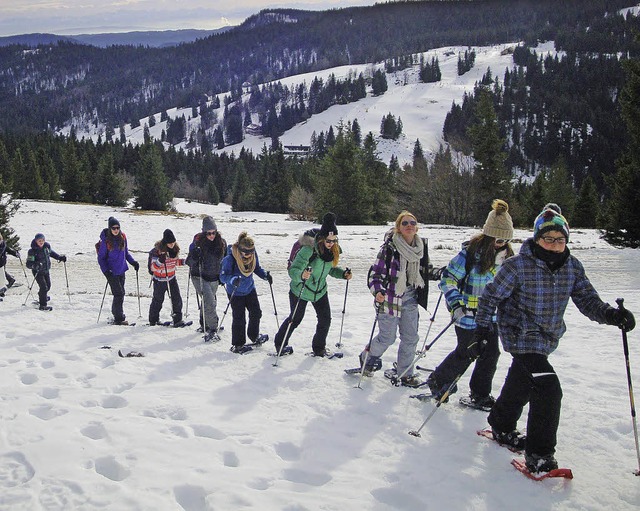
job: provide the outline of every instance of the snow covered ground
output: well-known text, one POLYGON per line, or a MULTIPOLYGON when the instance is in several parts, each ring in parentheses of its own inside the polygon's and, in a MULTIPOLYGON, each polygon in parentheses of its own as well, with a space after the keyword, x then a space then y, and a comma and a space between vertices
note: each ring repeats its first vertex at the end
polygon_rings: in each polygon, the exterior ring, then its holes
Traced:
MULTIPOLYGON (((316 320, 311 309, 291 340, 296 352, 273 368, 272 343, 241 357, 229 352, 230 332, 218 343, 205 345, 194 328, 176 329, 146 326, 150 296, 148 274, 140 271, 141 313, 139 319, 135 273, 128 272, 125 311, 136 327, 108 327, 110 296, 106 300, 100 323, 96 323, 105 283, 96 263, 94 244, 111 214, 119 219, 135 256, 140 262, 166 227, 172 228, 184 250, 201 225, 201 214, 213 214, 222 233, 231 243, 244 228, 254 235, 263 266, 273 272, 279 322, 287 315, 285 259, 294 240, 310 224, 286 220, 284 215, 231 212, 229 207, 178 202, 179 214, 146 213, 96 206, 26 201, 11 223, 21 238, 23 259, 35 232, 44 232, 55 251, 66 254, 70 293, 67 297, 63 265, 53 262, 50 313, 39 312, 27 297, 27 285, 10 289, 0 307, 0 510, 218 510, 241 509, 284 510, 494 510, 498 509, 559 510, 639 509, 640 479, 631 474, 637 467, 620 331, 590 322, 570 303, 566 316, 568 331, 551 359, 563 383, 564 397, 557 454, 560 464, 573 469, 575 480, 529 481, 510 466, 511 453, 474 433, 486 425, 485 413, 460 408, 456 397, 439 409, 417 439, 406 432, 419 427, 434 406, 408 398, 416 390, 392 387, 380 373, 363 381, 361 390, 354 388, 358 379, 344 374, 343 369, 357 365, 357 355, 369 337, 373 321, 372 299, 365 285, 366 272, 380 244, 385 226, 339 226, 344 265, 353 268, 344 318, 344 358, 330 360, 307 357, 316 320), (117 350, 145 352, 146 358, 118 358, 117 350)), ((640 251, 614 249, 598 238, 597 231, 574 231, 570 248, 582 260, 593 283, 607 302, 623 296, 629 309, 640 315, 640 251)), ((435 265, 445 265, 474 229, 423 225, 435 265)), ((331 348, 338 339, 346 283, 329 279, 333 318, 329 341, 331 348)), ((263 331, 273 338, 277 325, 267 283, 257 282, 263 313, 263 331)), ((455 344, 453 331, 437 342, 420 364, 434 368, 455 344)), ((637 332, 630 333, 631 369, 640 378, 640 349, 637 332)), ((501 357, 493 392, 498 395, 510 358, 501 357)), ((436 314, 430 340, 448 321, 443 307, 436 314)), ((26 280, 16 259, 9 256, 8 269, 22 282, 26 280)), ((187 269, 178 270, 183 299, 187 299, 187 269)), ((198 319, 195 296, 191 288, 188 319, 198 319)), ((430 313, 421 318, 421 336, 426 335, 430 313)), ((383 360, 388 368, 395 358, 395 345, 383 360)), ((439 294, 434 286, 430 296, 431 313, 439 294)), ((466 394, 469 380, 463 377, 458 395, 466 394)), ((531 231, 517 230, 518 245, 531 231)), ((228 303, 221 291, 219 313, 228 303)), ((163 318, 169 319, 169 306, 165 303, 163 318)))

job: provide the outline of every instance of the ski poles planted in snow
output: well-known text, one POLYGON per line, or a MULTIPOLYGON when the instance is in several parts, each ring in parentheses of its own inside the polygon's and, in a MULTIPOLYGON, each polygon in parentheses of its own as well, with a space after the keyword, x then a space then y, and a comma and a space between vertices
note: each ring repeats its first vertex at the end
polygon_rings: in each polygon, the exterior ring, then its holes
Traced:
POLYGON ((25 277, 25 279, 28 283, 28 279, 24 265, 19 252, 18 253, 18 258, 20 262, 23 273, 25 277))
POLYGON ((277 327, 279 330, 280 326, 279 323, 278 316, 275 299, 273 291, 272 283, 270 282, 269 281, 270 290, 273 304, 274 310, 274 314, 276 318, 277 327))
POLYGON ((189 265, 188 278, 187 289, 186 296, 186 300, 185 317, 189 317, 189 296, 190 290, 191 272, 191 268, 189 265))
POLYGON ((104 303, 108 286, 109 286, 109 284, 108 280, 107 280, 103 294, 98 316, 96 324, 97 323, 99 323, 99 318, 100 320, 101 313, 104 303))
MULTIPOLYGON (((349 284, 349 280, 347 280, 345 290, 344 302, 343 304, 341 324, 340 328, 339 341, 334 345, 339 348, 342 347, 342 337, 344 320, 346 309, 346 304, 349 284)), ((346 268, 345 272, 351 273, 351 270, 348 268, 346 268)))
POLYGON ((432 342, 425 350, 428 337, 431 329, 435 320, 435 317, 437 312, 443 296, 443 292, 441 291, 438 299, 433 313, 430 319, 430 324, 429 324, 421 350, 417 353, 423 353, 429 349, 433 344, 432 342))
POLYGON ((375 317, 371 332, 369 341, 365 350, 366 352, 364 360, 362 361, 362 365, 359 379, 358 384, 354 387, 362 389, 361 384, 363 379, 366 366, 369 357, 370 347, 375 331, 376 326, 378 321, 378 316, 381 304, 376 302, 375 307, 375 317))
MULTIPOLYGON (((640 449, 638 437, 638 433, 632 383, 629 358, 629 350, 628 346, 627 333, 625 329, 621 329, 627 377, 629 396, 630 401, 631 413, 634 435, 636 451, 638 462, 638 470, 633 471, 635 476, 640 476, 640 449)), ((624 309, 624 299, 622 298, 615 299, 619 309, 624 309)))
POLYGON ((138 318, 142 318, 141 309, 141 302, 139 282, 139 274, 137 268, 136 270, 136 280, 137 288, 138 300, 139 314, 138 318))
MULTIPOLYGON (((289 332, 297 311, 301 298, 303 292, 305 287, 305 281, 303 280, 299 294, 298 294, 294 309, 290 317, 289 318, 289 322, 283 339, 277 354, 275 362, 272 365, 277 368, 279 358, 281 355, 283 347, 284 347, 288 337, 289 332)), ((312 272, 312 267, 308 266, 305 270, 307 272, 312 272)))
POLYGON ((30 286, 29 285, 27 296, 25 299, 24 303, 21 305, 25 306, 30 296, 32 296, 32 290, 33 286, 36 281, 39 271, 37 271, 30 286))
POLYGON ((218 326, 218 330, 220 330, 226 316, 232 300, 240 283, 240 277, 236 277, 237 281, 234 281, 232 294, 230 295, 228 303, 223 313, 223 315, 220 321, 218 326))
POLYGON ((71 303, 70 293, 69 284, 67 270, 66 264, 66 260, 64 261, 63 262, 65 275, 67 291, 69 302, 70 305, 71 303))
POLYGON ((447 400, 450 394, 455 387, 464 373, 464 371, 457 376, 437 403, 433 410, 430 413, 419 428, 416 430, 412 430, 408 432, 411 436, 420 437, 420 432, 429 421, 436 412, 441 405, 447 400))

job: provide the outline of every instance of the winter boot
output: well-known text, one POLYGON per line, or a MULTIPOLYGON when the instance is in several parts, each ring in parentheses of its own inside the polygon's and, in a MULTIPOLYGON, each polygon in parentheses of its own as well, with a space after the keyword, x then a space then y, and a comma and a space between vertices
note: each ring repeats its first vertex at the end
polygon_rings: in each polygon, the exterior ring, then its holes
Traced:
POLYGON ((492 427, 492 434, 495 440, 500 444, 517 450, 521 450, 525 448, 526 444, 526 436, 522 434, 516 430, 509 432, 502 432, 492 427))
POLYGON ((525 454, 525 464, 528 470, 533 473, 544 472, 548 472, 554 470, 558 468, 558 464, 555 458, 552 454, 541 456, 534 454, 525 454))
POLYGON ((7 287, 10 288, 14 286, 15 282, 15 278, 10 275, 7 273, 5 273, 7 281, 7 287))
MULTIPOLYGON (((426 382, 431 392, 433 397, 439 402, 445 393, 446 393, 450 386, 450 383, 443 383, 438 381, 435 376, 435 373, 432 372, 429 376, 426 382)), ((457 384, 450 390, 449 395, 451 395, 457 392, 457 384)), ((446 403, 450 400, 448 395, 447 398, 442 402, 446 403)))
POLYGON ((400 379, 402 387, 403 386, 409 387, 413 388, 417 388, 420 387, 423 383, 421 379, 416 375, 413 375, 409 376, 405 376, 400 379))
POLYGON ((45 305, 40 305, 39 308, 39 310, 44 311, 51 311, 53 307, 45 305))
POLYGON ((491 408, 495 403, 495 399, 492 395, 483 396, 472 392, 468 395, 472 404, 480 408, 491 408))
POLYGON ((280 356, 285 356, 293 354, 293 347, 291 346, 284 346, 281 351, 280 354, 280 356))
POLYGON ((313 349, 313 355, 316 357, 322 357, 329 356, 330 354, 326 348, 322 348, 318 349, 313 349))
POLYGON ((7 287, 4 287, 0 288, 0 297, 4 297, 7 290, 7 287))
POLYGON ((252 347, 248 346, 232 345, 230 349, 231 352, 234 353, 239 354, 243 354, 247 352, 252 350, 252 347))
POLYGON ((359 355, 360 367, 364 364, 365 358, 367 358, 366 363, 365 372, 370 374, 381 369, 382 367, 382 361, 380 357, 373 356, 369 354, 368 359, 366 355, 366 351, 364 351, 359 355))

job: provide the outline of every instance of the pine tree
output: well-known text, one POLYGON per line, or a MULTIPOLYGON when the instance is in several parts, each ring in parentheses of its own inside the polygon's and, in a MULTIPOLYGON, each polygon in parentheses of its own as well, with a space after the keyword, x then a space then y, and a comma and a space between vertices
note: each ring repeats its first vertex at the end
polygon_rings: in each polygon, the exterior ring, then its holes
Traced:
POLYGON ((597 219, 599 215, 600 206, 598 193, 595 184, 589 175, 583 182, 576 200, 570 222, 572 227, 593 228, 597 228, 597 219))
POLYGON ((500 135, 498 121, 491 94, 486 89, 478 89, 478 100, 475 111, 476 123, 469 127, 468 133, 472 143, 473 154, 476 164, 474 169, 475 183, 475 205, 473 217, 473 222, 480 226, 486 217, 486 207, 492 203, 493 199, 498 198, 508 201, 511 188, 510 177, 505 165, 506 155, 503 149, 505 142, 500 135))
POLYGON ((97 173, 99 177, 99 193, 96 201, 103 204, 113 206, 122 206, 126 205, 127 199, 125 188, 124 178, 115 171, 112 153, 107 152, 100 157, 98 164, 97 173))
POLYGON ((69 142, 63 151, 63 173, 62 186, 64 191, 63 198, 66 201, 71 201, 84 202, 89 200, 88 185, 86 176, 83 171, 81 163, 78 159, 75 143, 69 142))
POLYGON ((629 59, 625 64, 625 70, 627 74, 627 82, 621 93, 620 102, 623 117, 626 123, 629 136, 629 142, 624 155, 618 160, 616 174, 607 180, 611 191, 611 197, 608 203, 604 214, 605 226, 605 239, 615 245, 636 248, 640 247, 640 187, 640 58, 629 59))
POLYGON ((143 209, 165 211, 173 197, 168 184, 168 179, 164 171, 160 151, 155 145, 149 145, 142 148, 142 155, 136 173, 135 206, 143 209))

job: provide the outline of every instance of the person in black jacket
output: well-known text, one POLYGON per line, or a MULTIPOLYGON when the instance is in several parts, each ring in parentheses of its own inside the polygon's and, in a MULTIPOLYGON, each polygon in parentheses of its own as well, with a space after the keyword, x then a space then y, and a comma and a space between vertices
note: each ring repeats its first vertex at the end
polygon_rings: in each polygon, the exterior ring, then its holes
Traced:
POLYGON ((217 332, 219 318, 216 311, 217 301, 216 293, 218 288, 222 262, 226 254, 227 246, 226 242, 217 229, 217 225, 212 217, 205 216, 202 223, 202 232, 195 235, 190 246, 186 263, 190 268, 192 282, 201 301, 200 306, 200 323, 207 340, 217 332))
POLYGON ((39 290, 38 294, 39 300, 39 309, 45 311, 49 311, 53 308, 47 305, 48 298, 47 294, 51 287, 50 277, 49 273, 51 266, 50 258, 52 257, 60 262, 66 262, 66 256, 57 254, 45 240, 44 234, 38 232, 31 243, 31 247, 28 252, 26 264, 27 268, 31 269, 35 279, 39 286, 39 290))
POLYGON ((15 250, 9 247, 1 234, 0 235, 0 302, 7 289, 12 286, 15 281, 13 277, 6 272, 7 253, 15 257, 19 257, 19 253, 15 250))

